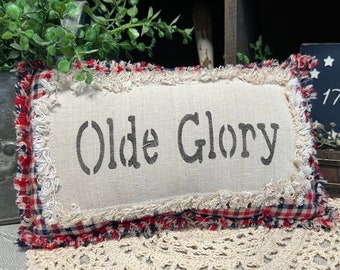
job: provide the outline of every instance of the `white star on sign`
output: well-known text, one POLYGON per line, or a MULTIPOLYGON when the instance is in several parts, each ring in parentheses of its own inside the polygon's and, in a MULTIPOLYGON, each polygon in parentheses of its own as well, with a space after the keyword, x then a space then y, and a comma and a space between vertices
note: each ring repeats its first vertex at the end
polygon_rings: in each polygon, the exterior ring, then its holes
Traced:
POLYGON ((325 66, 332 66, 334 59, 329 56, 327 58, 323 59, 325 63, 325 66))
POLYGON ((320 72, 315 69, 314 69, 310 72, 311 78, 319 79, 318 78, 318 76, 320 72))

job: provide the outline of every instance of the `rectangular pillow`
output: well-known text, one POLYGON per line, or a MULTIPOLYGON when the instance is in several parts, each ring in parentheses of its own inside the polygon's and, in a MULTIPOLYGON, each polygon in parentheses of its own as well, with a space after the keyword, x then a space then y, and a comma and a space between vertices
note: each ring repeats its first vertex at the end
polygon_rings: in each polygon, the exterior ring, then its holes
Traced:
POLYGON ((313 135, 309 118, 312 87, 307 70, 316 64, 313 58, 293 54, 288 60, 281 64, 270 61, 259 64, 228 66, 211 69, 196 67, 183 67, 168 69, 144 63, 106 62, 90 61, 86 64, 94 79, 91 84, 76 80, 77 64, 69 74, 61 74, 53 70, 38 69, 33 73, 26 72, 25 67, 20 65, 20 80, 17 85, 16 112, 17 143, 19 151, 18 170, 15 184, 21 221, 19 243, 29 248, 54 248, 67 245, 78 246, 133 234, 150 236, 160 229, 177 229, 198 226, 212 229, 263 225, 268 227, 303 226, 313 228, 330 227, 338 217, 338 211, 328 206, 328 196, 319 180, 322 180, 315 155, 313 135))

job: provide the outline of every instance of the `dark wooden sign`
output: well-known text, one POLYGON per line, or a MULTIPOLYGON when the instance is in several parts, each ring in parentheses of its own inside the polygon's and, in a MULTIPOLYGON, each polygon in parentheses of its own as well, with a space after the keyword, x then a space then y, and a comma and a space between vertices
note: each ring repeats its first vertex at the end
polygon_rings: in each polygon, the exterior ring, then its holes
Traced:
MULTIPOLYGON (((332 125, 335 133, 331 133, 331 138, 327 136, 323 139, 330 140, 335 148, 336 136, 339 136, 340 128, 340 43, 322 43, 320 44, 301 44, 301 53, 307 55, 312 55, 316 57, 318 61, 318 64, 315 69, 310 72, 313 82, 314 88, 317 94, 317 99, 312 102, 312 112, 311 114, 312 120, 317 121, 324 125, 326 131, 329 133, 331 129, 330 123, 336 123, 332 125)), ((324 178, 328 181, 327 187, 328 191, 331 196, 340 196, 340 151, 328 151, 328 145, 324 150, 322 146, 318 151, 318 157, 320 168, 324 178)))
POLYGON ((321 123, 328 129, 331 122, 335 122, 336 124, 335 130, 339 132, 340 126, 340 43, 318 43, 313 44, 302 44, 300 50, 302 54, 315 56, 318 60, 318 64, 315 69, 310 72, 314 87, 317 94, 317 99, 312 102, 312 111, 311 116, 313 121, 317 121, 321 123))

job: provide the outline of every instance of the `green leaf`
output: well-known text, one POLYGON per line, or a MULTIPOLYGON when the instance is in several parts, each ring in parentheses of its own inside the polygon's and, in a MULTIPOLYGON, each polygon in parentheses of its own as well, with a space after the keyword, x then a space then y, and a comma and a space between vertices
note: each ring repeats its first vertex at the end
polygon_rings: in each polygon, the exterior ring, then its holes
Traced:
POLYGON ((131 8, 127 10, 127 14, 132 18, 136 16, 138 12, 138 8, 135 6, 131 7, 131 8))
POLYGON ((100 39, 104 42, 109 42, 113 41, 113 39, 112 35, 109 34, 109 33, 105 33, 101 35, 100 34, 100 39))
POLYGON ((109 12, 108 11, 107 7, 103 4, 100 4, 99 7, 103 13, 109 12))
POLYGON ((154 38, 152 38, 150 43, 150 47, 154 47, 156 43, 156 39, 154 38))
POLYGON ((80 81, 84 81, 85 79, 84 71, 80 71, 76 73, 76 80, 80 81))
POLYGON ((119 46, 116 40, 112 40, 114 41, 110 42, 110 46, 111 45, 113 50, 117 52, 119 51, 119 46))
POLYGON ((65 37, 66 38, 71 42, 72 41, 75 39, 75 35, 71 32, 70 31, 66 31, 65 34, 66 34, 65 37))
POLYGON ((188 29, 184 29, 185 35, 186 33, 187 38, 190 38, 191 41, 190 35, 191 35, 194 29, 195 28, 186 28, 188 29))
POLYGON ((145 51, 146 47, 144 43, 138 43, 137 45, 137 49, 142 52, 145 51))
POLYGON ((120 18, 120 21, 127 13, 127 11, 128 9, 124 7, 117 7, 117 12, 116 17, 117 19, 120 18))
POLYGON ((173 38, 172 35, 171 27, 166 27, 165 30, 165 37, 170 40, 173 38))
POLYGON ((83 29, 79 29, 78 32, 78 38, 82 39, 83 38, 85 37, 85 31, 83 29))
POLYGON ((3 39, 4 40, 8 40, 13 38, 13 33, 9 31, 7 31, 5 32, 1 35, 2 40, 3 39))
POLYGON ((98 24, 99 25, 103 25, 103 26, 107 25, 107 21, 105 17, 101 16, 94 16, 92 17, 94 21, 94 22, 98 24))
POLYGON ((56 19, 60 16, 59 15, 56 11, 52 10, 50 10, 48 15, 48 19, 51 21, 56 19))
POLYGON ((180 15, 179 15, 169 24, 171 25, 175 25, 180 17, 180 15))
POLYGON ((36 48, 32 46, 30 46, 29 51, 30 54, 35 55, 37 54, 36 48))
POLYGON ((63 73, 68 73, 71 69, 71 62, 69 60, 65 59, 62 59, 58 61, 57 66, 57 70, 63 73))
POLYGON ((20 52, 16 50, 11 50, 9 54, 8 55, 8 59, 15 59, 19 57, 20 56, 20 52))
POLYGON ((63 16, 62 15, 64 12, 66 8, 65 3, 64 5, 63 1, 54 1, 51 6, 53 10, 59 14, 59 16, 63 16))
POLYGON ((13 33, 17 30, 18 26, 16 23, 12 22, 10 22, 8 26, 8 29, 13 33))
POLYGON ((24 8, 25 7, 27 3, 26 0, 16 0, 16 3, 19 7, 24 8))
POLYGON ((40 44, 44 42, 44 41, 38 34, 34 34, 32 38, 34 42, 37 42, 35 43, 40 44))
POLYGON ((58 27, 54 28, 55 37, 57 38, 61 38, 65 36, 65 31, 67 31, 63 28, 61 27, 58 27))
POLYGON ((54 56, 56 55, 56 47, 51 45, 47 47, 47 51, 49 55, 54 56))
POLYGON ((108 52, 109 52, 114 49, 110 42, 106 42, 102 44, 102 47, 103 51, 107 53, 108 52))
POLYGON ((151 19, 152 21, 156 19, 160 14, 161 11, 159 11, 153 15, 151 19))
POLYGON ((133 47, 130 42, 131 41, 125 40, 123 42, 119 43, 119 45, 122 49, 127 50, 132 50, 133 48, 133 47))
POLYGON ((17 5, 13 3, 7 3, 5 7, 5 11, 8 16, 16 20, 17 20, 21 17, 22 11, 22 9, 17 5))
POLYGON ((238 52, 237 55, 238 60, 243 64, 249 64, 250 62, 250 60, 244 53, 238 52))
POLYGON ((153 57, 153 53, 152 50, 148 50, 148 55, 151 59, 153 57))
POLYGON ((128 3, 133 6, 139 5, 138 4, 139 0, 128 0, 128 3))
POLYGON ((51 27, 47 29, 45 34, 45 38, 49 41, 53 41, 56 37, 56 32, 54 27, 51 27))
POLYGON ((149 26, 144 24, 142 27, 141 36, 142 36, 147 33, 149 32, 150 28, 149 26))
POLYGON ((84 55, 86 54, 90 54, 94 53, 98 51, 98 49, 92 49, 94 50, 89 50, 77 51, 80 53, 84 55))
POLYGON ((24 30, 24 34, 29 38, 32 38, 34 34, 34 31, 30 29, 25 31, 24 30))
POLYGON ((66 46, 70 45, 70 40, 65 36, 63 37, 59 40, 59 44, 58 45, 62 46, 66 46))
POLYGON ((19 39, 20 47, 21 47, 23 51, 28 51, 29 49, 29 39, 24 35, 20 35, 20 41, 19 39))
POLYGON ((39 32, 40 34, 41 30, 41 25, 35 21, 33 20, 28 20, 27 23, 27 29, 31 29, 35 32, 37 33, 39 32))
POLYGON ((160 30, 159 29, 158 36, 161 38, 165 37, 164 36, 164 32, 160 30))
POLYGON ((39 24, 42 23, 43 19, 43 14, 35 12, 37 11, 35 10, 28 10, 26 13, 26 6, 24 10, 24 15, 28 18, 33 20, 39 23, 39 24))
POLYGON ((153 8, 151 7, 149 7, 147 18, 150 19, 151 19, 151 18, 153 15, 153 8))
POLYGON ((71 2, 66 5, 66 15, 73 17, 75 17, 79 15, 80 13, 80 9, 76 3, 75 2, 71 2))
POLYGON ((64 46, 63 46, 57 49, 62 53, 62 55, 69 57, 73 57, 74 55, 74 49, 70 46, 66 46, 68 45, 64 46))
POLYGON ((89 72, 87 72, 86 76, 85 83, 90 84, 92 83, 93 79, 93 77, 91 73, 89 72))
POLYGON ((11 66, 6 63, 4 64, 2 65, 4 66, 0 66, 0 70, 2 71, 6 71, 10 70, 13 66, 11 66))
POLYGON ((11 47, 19 51, 22 51, 22 49, 18 43, 14 42, 10 44, 10 48, 11 47))
POLYGON ((131 21, 129 21, 133 24, 134 24, 139 22, 138 18, 131 18, 131 21))
POLYGON ((133 28, 129 28, 127 31, 128 34, 131 40, 136 40, 140 35, 137 29, 133 28))
POLYGON ((53 67, 54 63, 55 65, 55 60, 53 56, 49 55, 47 55, 46 62, 47 66, 49 67, 53 67))
POLYGON ((148 36, 152 38, 154 37, 154 30, 150 27, 147 33, 145 34, 148 36))
POLYGON ((96 39, 97 35, 96 31, 92 28, 93 29, 88 29, 85 33, 85 40, 90 41, 94 41, 96 39))

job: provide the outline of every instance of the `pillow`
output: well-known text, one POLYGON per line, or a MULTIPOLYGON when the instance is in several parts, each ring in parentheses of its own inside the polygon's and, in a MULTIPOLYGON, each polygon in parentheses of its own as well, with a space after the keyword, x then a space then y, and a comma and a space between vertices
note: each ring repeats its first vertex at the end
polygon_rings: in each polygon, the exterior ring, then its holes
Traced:
POLYGON ((20 211, 19 244, 24 247, 52 249, 63 246, 78 246, 110 239, 119 239, 125 235, 144 235, 149 238, 160 229, 181 229, 193 226, 212 229, 248 226, 330 228, 338 216, 338 212, 328 206, 328 196, 323 187, 315 153, 313 135, 309 120, 310 100, 313 95, 308 69, 315 65, 315 59, 305 56, 293 55, 282 64, 270 61, 259 64, 228 66, 211 69, 196 67, 183 67, 168 69, 144 63, 108 62, 90 61, 86 63, 93 80, 91 84, 76 80, 79 63, 67 74, 61 74, 53 70, 38 69, 33 73, 26 72, 24 64, 19 67, 19 79, 15 103, 17 116, 16 125, 19 154, 16 180, 17 202, 20 211))

